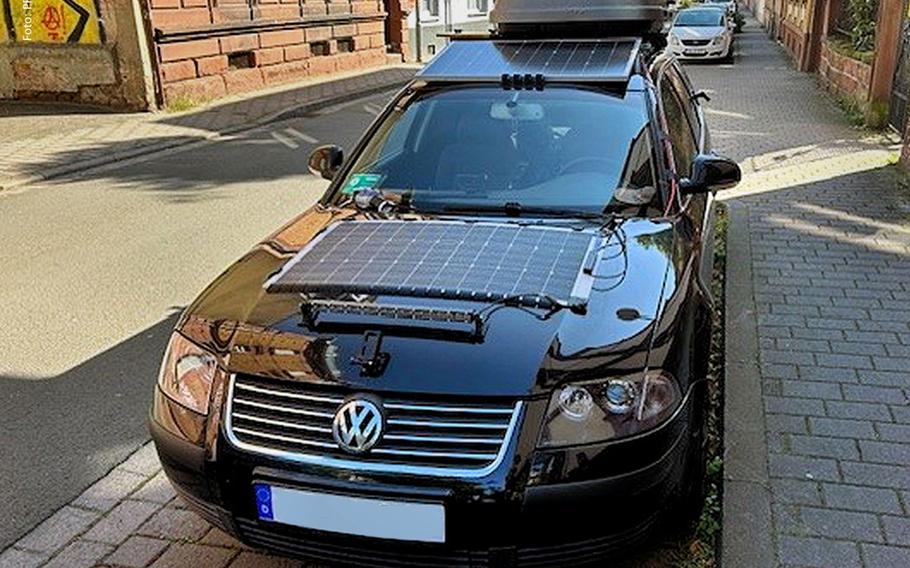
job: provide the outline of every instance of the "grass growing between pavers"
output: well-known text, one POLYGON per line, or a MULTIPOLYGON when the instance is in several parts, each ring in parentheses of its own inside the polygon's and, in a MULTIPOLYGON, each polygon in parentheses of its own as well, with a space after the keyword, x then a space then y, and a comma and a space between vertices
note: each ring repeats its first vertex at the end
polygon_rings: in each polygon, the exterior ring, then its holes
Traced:
POLYGON ((713 317, 713 331, 708 378, 707 441, 706 453, 707 465, 706 475, 704 480, 705 498, 700 517, 689 527, 679 527, 679 536, 662 541, 657 540, 621 567, 626 568, 715 568, 719 565, 720 539, 722 532, 723 444, 723 423, 725 331, 724 327, 727 248, 727 231, 729 223, 729 214, 725 205, 717 204, 716 209, 715 252, 712 286, 712 292, 715 302, 713 317))
POLYGON ((715 252, 712 286, 712 292, 715 302, 713 317, 713 330, 708 379, 707 448, 707 467, 705 481, 705 501, 693 534, 680 544, 671 565, 675 568, 713 568, 718 565, 722 519, 723 453, 723 423, 725 330, 724 325, 727 246, 726 241, 729 219, 727 207, 718 203, 716 211, 715 252))
POLYGON ((200 106, 202 104, 190 98, 179 98, 168 103, 165 110, 170 113, 179 113, 188 111, 200 106))

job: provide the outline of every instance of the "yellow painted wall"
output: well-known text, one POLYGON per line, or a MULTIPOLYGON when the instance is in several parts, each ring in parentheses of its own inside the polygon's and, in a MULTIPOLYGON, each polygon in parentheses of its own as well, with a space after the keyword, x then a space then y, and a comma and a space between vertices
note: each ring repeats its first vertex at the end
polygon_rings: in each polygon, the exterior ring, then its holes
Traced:
POLYGON ((101 44, 101 33, 98 15, 94 0, 2 0, 8 7, 12 15, 16 42, 101 44))

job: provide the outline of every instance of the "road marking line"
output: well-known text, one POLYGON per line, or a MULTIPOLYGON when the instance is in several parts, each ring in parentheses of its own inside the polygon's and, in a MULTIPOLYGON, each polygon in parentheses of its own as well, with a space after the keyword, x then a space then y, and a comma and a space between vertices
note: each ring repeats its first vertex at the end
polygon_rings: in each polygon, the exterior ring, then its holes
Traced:
POLYGON ((285 129, 286 133, 299 139, 310 144, 315 144, 319 142, 319 140, 313 137, 299 131, 294 128, 290 127, 285 129))
POLYGON ((297 143, 283 135, 277 132, 271 132, 271 136, 276 140, 289 148, 293 149, 297 149, 300 147, 297 143))
POLYGON ((369 114, 376 116, 381 112, 381 109, 377 106, 371 103, 370 103, 363 106, 364 111, 365 111, 369 114))

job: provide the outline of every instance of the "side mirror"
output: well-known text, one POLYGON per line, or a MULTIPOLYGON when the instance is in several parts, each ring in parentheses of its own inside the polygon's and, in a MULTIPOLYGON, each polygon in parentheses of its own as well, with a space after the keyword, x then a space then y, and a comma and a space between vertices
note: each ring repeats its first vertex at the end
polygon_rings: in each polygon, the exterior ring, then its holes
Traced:
POLYGON ((690 178, 683 178, 680 182, 680 189, 683 194, 695 194, 712 192, 735 187, 741 180, 741 170, 737 163, 727 158, 712 154, 700 154, 693 160, 690 178))
POLYGON ((341 168, 343 161, 344 154, 342 148, 336 145, 325 145, 316 148, 310 156, 308 166, 311 173, 328 180, 332 180, 341 168))

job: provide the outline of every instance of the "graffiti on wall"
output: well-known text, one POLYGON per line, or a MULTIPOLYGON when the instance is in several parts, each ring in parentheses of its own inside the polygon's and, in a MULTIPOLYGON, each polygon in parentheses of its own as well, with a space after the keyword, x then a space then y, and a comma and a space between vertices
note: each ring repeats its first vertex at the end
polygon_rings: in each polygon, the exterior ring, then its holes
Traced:
POLYGON ((0 0, 4 12, 5 20, 0 37, 0 41, 47 43, 64 43, 97 44, 102 43, 102 33, 96 0, 0 0))

